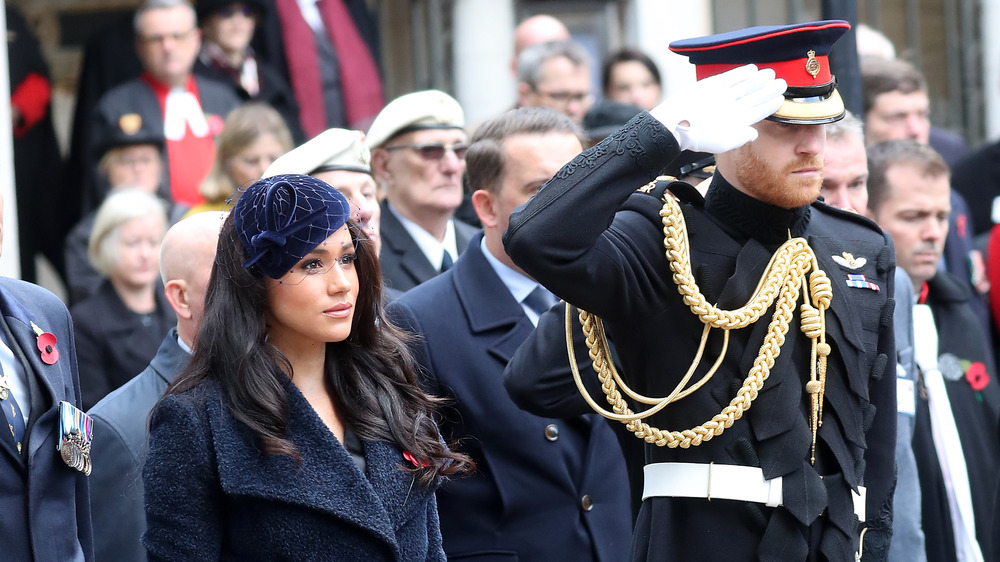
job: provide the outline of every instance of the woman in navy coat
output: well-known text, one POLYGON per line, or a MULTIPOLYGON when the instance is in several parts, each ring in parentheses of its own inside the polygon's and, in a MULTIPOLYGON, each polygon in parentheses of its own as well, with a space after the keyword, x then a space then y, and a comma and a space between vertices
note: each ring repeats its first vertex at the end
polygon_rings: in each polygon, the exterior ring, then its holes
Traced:
POLYGON ((154 410, 144 475, 147 527, 143 540, 151 560, 444 560, 434 492, 442 477, 468 469, 468 459, 445 448, 433 420, 435 400, 419 391, 403 336, 384 316, 377 256, 368 238, 352 219, 349 202, 333 188, 309 176, 281 175, 259 181, 249 187, 223 225, 202 319, 191 361, 154 410))

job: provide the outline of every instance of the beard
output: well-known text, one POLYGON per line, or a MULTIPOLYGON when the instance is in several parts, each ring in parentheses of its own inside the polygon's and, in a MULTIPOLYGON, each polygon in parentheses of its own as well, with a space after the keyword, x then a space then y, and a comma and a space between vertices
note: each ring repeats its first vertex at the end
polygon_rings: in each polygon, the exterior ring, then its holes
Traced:
POLYGON ((805 157, 798 159, 778 170, 756 153, 749 143, 739 149, 739 160, 736 165, 735 178, 747 194, 761 201, 780 207, 789 209, 809 204, 818 198, 822 185, 822 174, 823 160, 821 156, 805 157), (821 172, 815 177, 796 177, 792 172, 804 168, 818 168, 821 172))

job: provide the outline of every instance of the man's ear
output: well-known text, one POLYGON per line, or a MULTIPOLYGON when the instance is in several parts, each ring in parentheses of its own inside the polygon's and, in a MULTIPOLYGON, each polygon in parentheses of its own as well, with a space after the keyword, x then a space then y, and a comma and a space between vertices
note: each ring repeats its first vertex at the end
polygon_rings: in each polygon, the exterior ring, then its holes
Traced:
POLYGON ((371 166, 373 174, 377 181, 387 179, 389 178, 390 174, 387 168, 387 164, 389 159, 389 151, 382 148, 377 148, 371 151, 371 166))
POLYGON ((528 103, 529 97, 534 93, 530 85, 524 82, 520 82, 517 84, 518 98, 518 106, 522 107, 535 105, 534 104, 528 103))
POLYGON ((167 300, 177 317, 189 320, 193 318, 189 300, 187 293, 187 283, 182 279, 172 279, 165 284, 164 289, 165 296, 167 300))
POLYGON ((493 208, 493 195, 487 190, 480 189, 473 192, 471 200, 474 209, 484 228, 495 228, 497 225, 496 214, 493 208))

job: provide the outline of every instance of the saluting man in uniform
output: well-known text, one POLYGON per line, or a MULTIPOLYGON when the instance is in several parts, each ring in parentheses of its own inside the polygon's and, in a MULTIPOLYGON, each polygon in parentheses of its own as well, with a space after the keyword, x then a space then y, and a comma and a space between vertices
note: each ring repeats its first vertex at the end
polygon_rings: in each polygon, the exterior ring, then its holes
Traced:
MULTIPOLYGON (((525 205, 512 214, 504 239, 506 251, 519 267, 563 299, 593 315, 585 319, 600 341, 595 316, 619 352, 623 383, 655 410, 641 420, 621 400, 613 409, 646 444, 643 493, 631 554, 633 560, 821 560, 884 559, 891 533, 891 502, 896 424, 895 359, 892 325, 894 258, 891 242, 869 219, 819 203, 826 124, 842 118, 845 110, 827 59, 833 43, 850 27, 846 21, 828 21, 786 26, 761 27, 672 43, 670 49, 690 57, 700 79, 689 91, 633 119, 613 135, 567 164, 525 205), (704 198, 688 184, 653 178, 685 148, 716 153, 717 170, 704 198)), ((553 341, 548 349, 565 352, 565 341, 553 341)))

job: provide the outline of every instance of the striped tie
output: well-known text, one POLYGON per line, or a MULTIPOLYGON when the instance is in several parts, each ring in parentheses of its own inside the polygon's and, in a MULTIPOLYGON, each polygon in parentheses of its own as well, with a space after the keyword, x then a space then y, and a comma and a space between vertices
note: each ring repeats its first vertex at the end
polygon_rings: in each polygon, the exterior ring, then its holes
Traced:
POLYGON ((23 439, 25 428, 25 424, 22 412, 13 395, 7 376, 0 366, 0 404, 8 421, 8 425, 17 447, 19 453, 22 448, 23 439))

